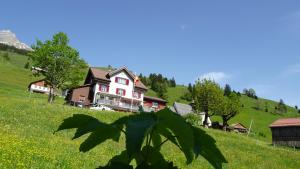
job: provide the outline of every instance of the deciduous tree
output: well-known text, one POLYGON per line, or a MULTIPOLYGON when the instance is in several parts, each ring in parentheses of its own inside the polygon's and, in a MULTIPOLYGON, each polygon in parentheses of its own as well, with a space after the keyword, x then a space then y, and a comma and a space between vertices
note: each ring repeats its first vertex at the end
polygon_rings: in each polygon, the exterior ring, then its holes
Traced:
POLYGON ((194 88, 194 108, 196 112, 201 113, 199 112, 203 112, 205 113, 205 117, 203 125, 207 126, 207 123, 208 117, 218 114, 223 111, 223 103, 224 99, 223 98, 224 94, 223 91, 219 85, 215 82, 210 80, 204 79, 205 80, 197 81, 194 88))
POLYGON ((29 54, 32 61, 33 66, 41 69, 41 71, 36 72, 35 75, 42 75, 47 83, 50 84, 50 91, 48 99, 48 103, 52 103, 54 99, 54 89, 61 89, 66 88, 77 85, 83 78, 86 71, 87 65, 85 61, 79 57, 78 51, 70 46, 69 45, 69 39, 65 33, 60 32, 60 33, 55 34, 51 40, 47 40, 44 42, 37 40, 37 43, 33 47, 34 51, 29 54))
POLYGON ((223 123, 223 128, 225 131, 228 125, 228 121, 239 113, 241 105, 240 106, 240 101, 239 96, 236 95, 238 94, 232 93, 229 96, 225 97, 224 98, 224 105, 222 106, 223 112, 222 110, 220 116, 222 117, 223 123))

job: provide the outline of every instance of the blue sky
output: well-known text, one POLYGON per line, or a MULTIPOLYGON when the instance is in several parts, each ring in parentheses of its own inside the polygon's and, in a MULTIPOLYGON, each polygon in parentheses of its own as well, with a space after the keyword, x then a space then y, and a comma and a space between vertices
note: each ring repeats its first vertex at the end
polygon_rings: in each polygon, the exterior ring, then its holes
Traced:
POLYGON ((259 96, 276 100, 282 99, 290 105, 300 105, 299 89, 300 73, 300 1, 296 0, 253 0, 249 1, 231 0, 222 1, 190 0, 124 0, 64 1, 60 0, 44 1, 15 1, 11 0, 1 2, 1 8, 0 29, 9 29, 15 33, 20 40, 30 45, 38 39, 43 40, 51 38, 54 33, 62 31, 68 34, 71 40, 71 45, 79 51, 81 55, 91 66, 103 66, 112 65, 118 67, 125 65, 130 69, 138 73, 148 74, 152 72, 161 73, 169 77, 175 77, 178 84, 187 84, 199 78, 208 77, 213 78, 222 85, 229 83, 235 90, 241 90, 246 87, 255 89, 259 96))

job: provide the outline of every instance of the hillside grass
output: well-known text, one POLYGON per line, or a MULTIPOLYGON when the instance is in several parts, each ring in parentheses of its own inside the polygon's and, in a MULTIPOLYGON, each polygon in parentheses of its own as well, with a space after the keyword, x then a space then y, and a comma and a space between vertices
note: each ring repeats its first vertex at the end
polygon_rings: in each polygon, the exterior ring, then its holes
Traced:
MULTIPOLYGON (((30 71, 26 70, 11 59, 12 63, 4 62, 0 62, 0 158, 0 168, 6 169, 7 168, 94 168, 100 165, 105 165, 110 158, 125 149, 124 136, 122 136, 120 144, 112 141, 108 141, 92 150, 86 153, 79 152, 79 146, 83 139, 70 140, 75 130, 64 131, 53 134, 63 120, 75 113, 88 114, 106 122, 111 122, 123 116, 131 115, 127 113, 98 111, 100 112, 63 105, 63 99, 58 98, 55 103, 51 105, 47 103, 47 96, 42 94, 30 94, 27 90, 28 83, 36 78, 31 75, 30 71)), ((300 164, 300 151, 282 147, 272 147, 270 140, 261 140, 241 134, 231 133, 226 133, 221 131, 209 129, 203 129, 217 141, 217 145, 225 156, 229 163, 224 165, 224 168, 236 169, 245 168, 299 168, 300 164)), ((247 124, 249 117, 254 119, 253 127, 258 126, 257 130, 265 125, 269 121, 283 116, 268 113, 262 114, 262 111, 253 112, 251 105, 255 103, 249 98, 243 98, 244 104, 247 104, 244 111, 231 121, 242 121, 247 124), (261 120, 265 118, 269 120, 261 120)), ((195 169, 198 168, 213 168, 207 161, 200 157, 190 165, 186 166, 184 155, 176 147, 171 144, 166 144, 162 150, 167 159, 172 161, 181 168, 195 169)), ((292 112, 287 115, 294 115, 292 112)))

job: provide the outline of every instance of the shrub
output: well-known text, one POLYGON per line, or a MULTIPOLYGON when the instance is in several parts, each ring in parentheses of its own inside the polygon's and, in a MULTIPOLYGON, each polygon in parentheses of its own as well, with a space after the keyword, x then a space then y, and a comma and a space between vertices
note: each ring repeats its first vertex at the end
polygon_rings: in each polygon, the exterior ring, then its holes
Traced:
POLYGON ((198 126, 202 125, 202 121, 201 117, 198 117, 200 116, 194 113, 190 113, 186 115, 185 114, 184 118, 186 121, 187 122, 193 125, 194 126, 198 126))
POLYGON ((6 52, 2 54, 2 57, 7 61, 11 60, 10 59, 9 56, 10 55, 6 52))
POLYGON ((265 139, 266 135, 264 133, 260 132, 259 133, 258 135, 261 137, 264 137, 265 139))

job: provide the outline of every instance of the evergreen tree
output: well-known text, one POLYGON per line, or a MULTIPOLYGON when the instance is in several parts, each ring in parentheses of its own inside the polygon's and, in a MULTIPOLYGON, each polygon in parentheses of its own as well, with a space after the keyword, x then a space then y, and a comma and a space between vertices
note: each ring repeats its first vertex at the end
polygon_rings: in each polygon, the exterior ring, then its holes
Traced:
POLYGON ((232 92, 231 88, 229 84, 226 84, 225 87, 224 92, 224 96, 229 96, 232 92))
POLYGON ((281 98, 278 104, 277 109, 277 110, 282 113, 286 113, 287 112, 287 108, 283 100, 281 98))
POLYGON ((27 61, 26 64, 24 66, 25 69, 29 69, 30 65, 29 61, 28 63, 27 61))

